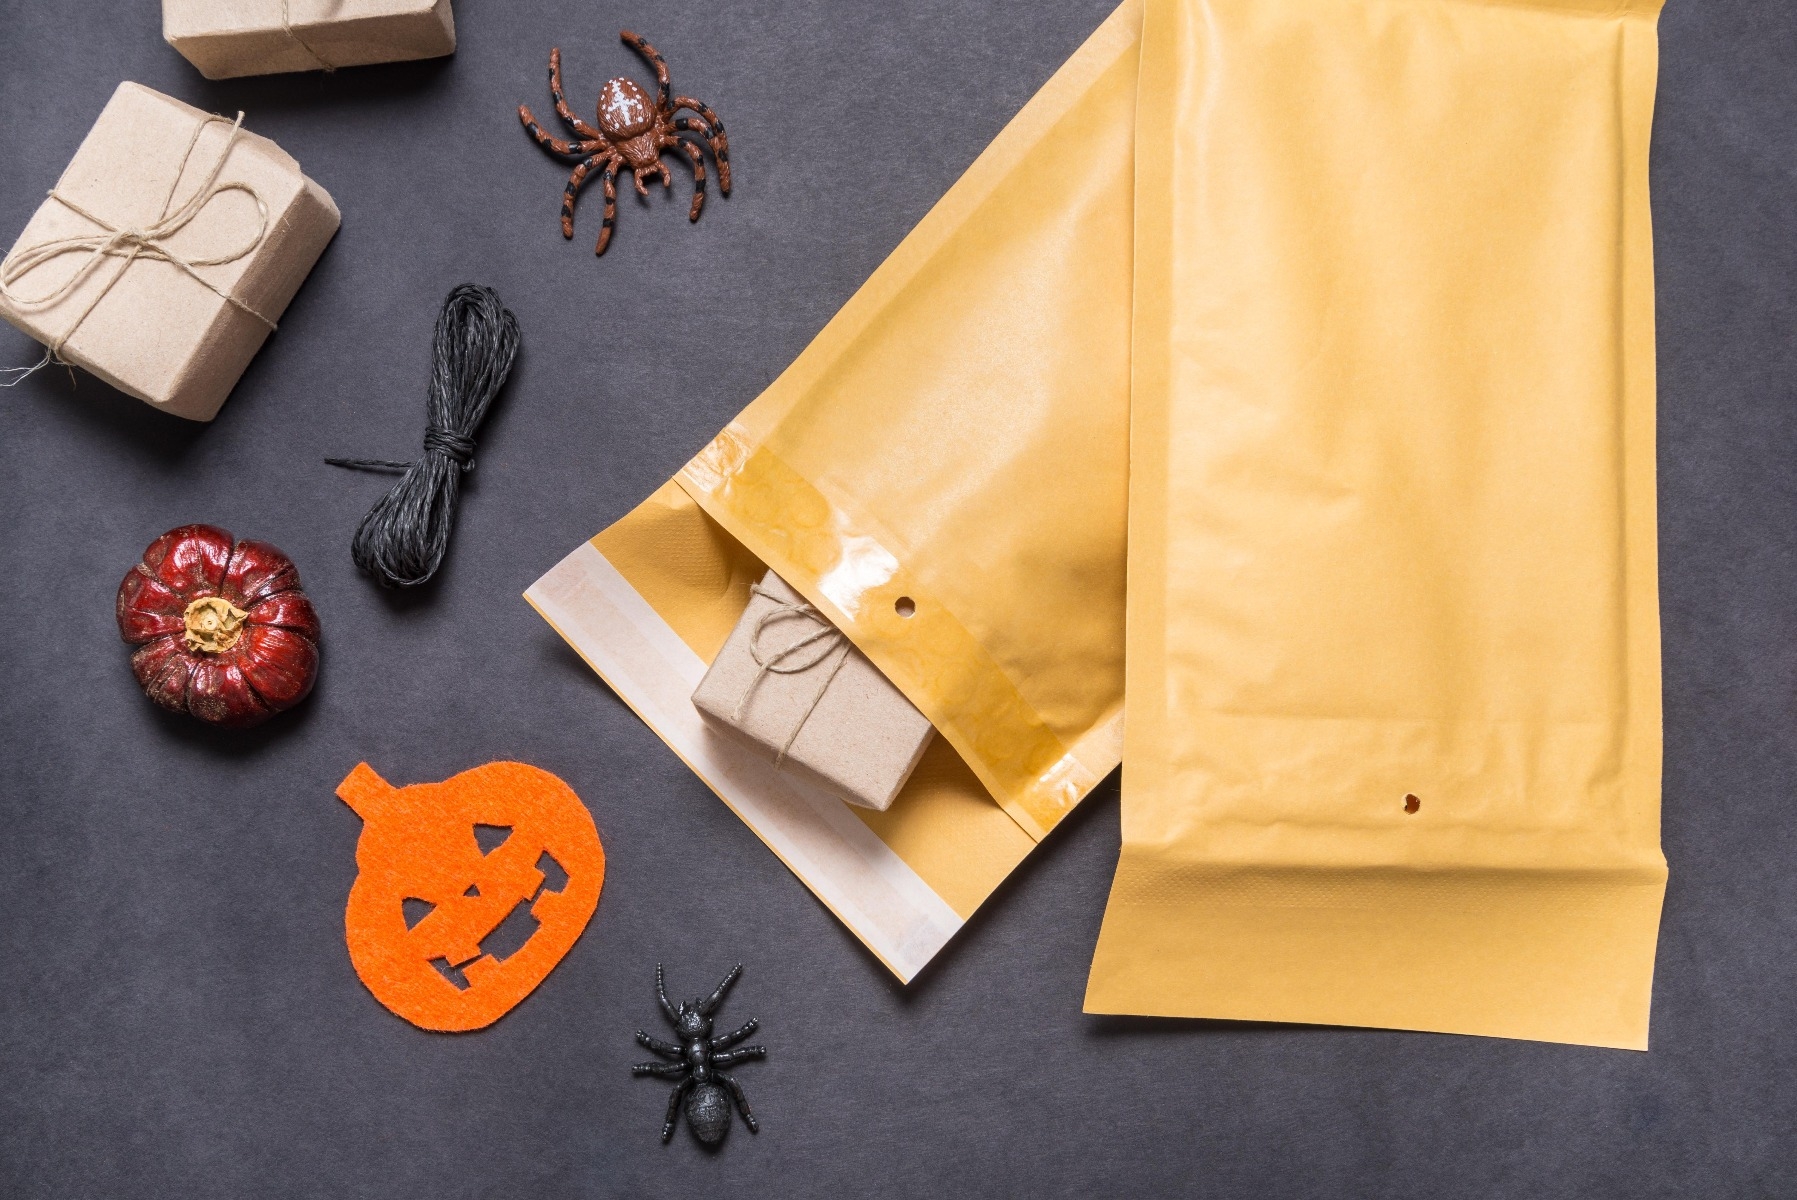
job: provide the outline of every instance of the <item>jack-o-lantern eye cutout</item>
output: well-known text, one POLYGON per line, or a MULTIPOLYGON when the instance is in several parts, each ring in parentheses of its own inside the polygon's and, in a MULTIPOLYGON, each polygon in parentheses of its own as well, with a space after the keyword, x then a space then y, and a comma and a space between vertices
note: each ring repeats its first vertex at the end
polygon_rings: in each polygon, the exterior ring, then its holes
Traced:
POLYGON ((466 1031, 488 1026, 524 999, 574 945, 596 908, 604 877, 605 855, 591 816, 572 789, 549 772, 521 763, 496 761, 441 782, 394 788, 363 762, 338 786, 337 793, 365 822, 357 847, 358 876, 347 901, 345 928, 350 957, 360 979, 385 1007, 416 1026, 439 1031, 466 1031))

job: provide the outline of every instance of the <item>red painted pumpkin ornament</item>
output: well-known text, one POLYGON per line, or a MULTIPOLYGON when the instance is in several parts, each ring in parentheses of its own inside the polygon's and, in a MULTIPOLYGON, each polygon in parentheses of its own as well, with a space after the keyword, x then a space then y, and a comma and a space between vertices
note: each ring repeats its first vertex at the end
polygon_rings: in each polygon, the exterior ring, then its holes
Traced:
POLYGON ((352 965, 375 998, 401 1018, 426 1029, 451 1032, 479 1029, 496 1021, 534 990, 579 938, 597 906, 606 868, 604 851, 591 816, 572 789, 555 775, 520 762, 494 762, 456 775, 445 782, 394 787, 363 762, 337 788, 337 795, 365 821, 357 848, 358 873, 346 906, 345 932, 352 965))
POLYGON ((311 692, 318 669, 320 628, 315 609, 301 590, 297 569, 285 554, 266 542, 235 540, 227 530, 197 523, 173 529, 155 540, 120 584, 115 610, 122 639, 136 648, 131 661, 134 674, 148 696, 159 705, 225 727, 251 727, 300 702, 311 692))

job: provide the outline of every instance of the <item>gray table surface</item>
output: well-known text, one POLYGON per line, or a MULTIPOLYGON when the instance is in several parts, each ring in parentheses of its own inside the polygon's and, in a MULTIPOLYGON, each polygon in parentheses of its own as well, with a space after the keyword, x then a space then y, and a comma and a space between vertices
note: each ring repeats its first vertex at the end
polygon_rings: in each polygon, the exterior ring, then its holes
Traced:
MULTIPOLYGON (((1664 844, 1671 866, 1648 1054, 1405 1033, 1082 1016, 1083 984, 1119 844, 1114 777, 1009 882, 918 984, 903 990, 518 598, 537 574, 654 489, 785 366, 1109 8, 1110 0, 575 4, 572 0, 457 0, 461 51, 437 62, 207 84, 163 42, 151 0, 0 1, 0 243, 11 242, 120 79, 135 79, 216 112, 244 110, 335 196, 345 224, 214 425, 188 425, 83 378, 46 371, 0 397, 0 1188, 5 1197, 332 1197, 1042 1195, 1669 1197, 1797 1195, 1797 800, 1797 420, 1792 191, 1797 182, 1797 9, 1750 0, 1673 0, 1666 11, 1653 169, 1658 275, 1666 747, 1664 844), (488 1031, 449 1037, 416 1031, 373 1002, 346 960, 341 923, 360 824, 331 789, 362 758, 396 781, 436 780, 495 757, 532 761, 568 779, 593 810, 611 858, 602 907, 582 940, 534 996, 488 1031), (147 542, 169 526, 203 520, 277 543, 295 557, 328 627, 324 675, 307 706, 259 731, 226 736, 152 710, 131 682, 112 618, 113 588, 147 542), (466 278, 496 286, 522 320, 526 350, 481 446, 448 567, 426 594, 393 600, 353 573, 346 541, 385 481, 322 466, 325 455, 409 457, 419 437, 429 329, 444 292, 466 278), (685 88, 724 114, 735 146, 736 194, 687 225, 684 190, 622 207, 614 248, 594 261, 599 203, 588 195, 571 245, 555 223, 562 173, 519 132, 513 106, 545 107, 544 58, 559 43, 578 108, 608 75, 639 68, 615 36, 626 25, 652 38, 685 88), (628 1077, 634 1028, 655 1024, 651 969, 665 959, 679 991, 696 992, 740 957, 749 968, 727 1013, 760 1016, 770 1059, 740 1071, 765 1125, 713 1155, 656 1139, 667 1088, 628 1077)), ((0 364, 30 363, 39 348, 0 326, 0 364)))

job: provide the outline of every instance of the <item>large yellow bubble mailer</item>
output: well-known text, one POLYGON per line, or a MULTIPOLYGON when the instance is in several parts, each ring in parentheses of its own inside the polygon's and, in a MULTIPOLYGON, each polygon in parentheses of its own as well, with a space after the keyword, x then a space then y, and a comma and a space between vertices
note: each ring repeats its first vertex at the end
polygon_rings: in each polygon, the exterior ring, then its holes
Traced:
POLYGON ((1022 859, 1121 758, 1134 123, 1141 4, 1128 0, 1059 70, 786 371, 663 489, 536 581, 526 597, 618 693, 900 978, 911 979, 1022 859), (703 724, 689 697, 769 566, 837 624, 931 721, 940 736, 888 812, 868 812, 812 790, 703 724))
POLYGON ((1648 145, 1657 57, 1657 0, 1150 0, 1142 46, 1138 161, 1123 850, 1086 997, 1089 1011, 1384 1026, 1645 1048, 1656 933, 1666 874, 1658 834, 1661 747, 1655 517, 1654 372, 1648 145))

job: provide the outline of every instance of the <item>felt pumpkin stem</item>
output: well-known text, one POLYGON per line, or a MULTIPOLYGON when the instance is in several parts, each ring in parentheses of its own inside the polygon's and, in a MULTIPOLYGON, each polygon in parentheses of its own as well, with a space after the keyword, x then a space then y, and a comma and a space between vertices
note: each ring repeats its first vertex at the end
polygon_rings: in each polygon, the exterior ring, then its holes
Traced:
POLYGON ((337 794, 365 822, 375 818, 379 810, 396 789, 366 763, 359 763, 338 787, 337 794))
POLYGON ((210 653, 221 653, 232 648, 241 637, 243 624, 248 614, 219 595, 199 598, 188 604, 184 612, 184 639, 189 650, 210 653))

